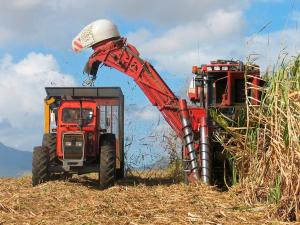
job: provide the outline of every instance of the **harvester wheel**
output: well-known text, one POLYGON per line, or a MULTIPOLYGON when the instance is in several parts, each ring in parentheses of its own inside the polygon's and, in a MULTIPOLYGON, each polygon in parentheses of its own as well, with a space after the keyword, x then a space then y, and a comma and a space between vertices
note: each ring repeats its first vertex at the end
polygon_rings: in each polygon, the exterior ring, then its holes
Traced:
POLYGON ((111 186, 113 186, 116 178, 116 142, 115 135, 110 133, 106 133, 108 134, 102 134, 100 140, 100 156, 99 177, 99 185, 100 189, 105 189, 111 186))
POLYGON ((48 168, 49 156, 48 151, 46 148, 42 147, 35 147, 33 151, 32 164, 32 185, 35 186, 44 182, 48 180, 49 179, 48 168))
POLYGON ((231 186, 234 184, 233 181, 233 174, 234 172, 232 166, 229 161, 228 156, 222 147, 219 143, 212 143, 213 149, 214 149, 213 156, 213 177, 214 185, 215 185, 225 190, 229 187, 227 186, 231 186))
POLYGON ((50 164, 54 162, 55 162, 56 158, 56 134, 50 133, 46 134, 44 134, 42 144, 42 146, 48 148, 49 154, 49 162, 50 164))

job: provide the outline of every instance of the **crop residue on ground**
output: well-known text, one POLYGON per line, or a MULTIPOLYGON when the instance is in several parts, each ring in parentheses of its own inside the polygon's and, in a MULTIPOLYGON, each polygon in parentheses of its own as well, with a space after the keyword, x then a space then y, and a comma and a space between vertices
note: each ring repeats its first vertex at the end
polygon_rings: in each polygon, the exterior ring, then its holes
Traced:
POLYGON ((272 221, 266 217, 268 206, 258 205, 254 207, 246 206, 237 191, 221 192, 212 187, 201 185, 186 185, 182 183, 175 184, 164 178, 149 180, 145 180, 137 178, 133 179, 126 178, 115 186, 103 191, 97 190, 95 177, 82 176, 73 178, 68 181, 53 181, 34 187, 31 186, 31 176, 25 176, 17 179, 11 178, 2 178, 0 184, 0 224, 6 225, 11 224, 84 224, 270 224, 272 221))

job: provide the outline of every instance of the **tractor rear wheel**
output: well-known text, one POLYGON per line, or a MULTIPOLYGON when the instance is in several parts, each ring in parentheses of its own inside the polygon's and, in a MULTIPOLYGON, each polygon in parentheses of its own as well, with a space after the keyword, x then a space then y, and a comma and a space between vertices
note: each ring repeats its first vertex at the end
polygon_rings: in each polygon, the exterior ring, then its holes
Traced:
POLYGON ((49 158, 49 154, 47 149, 43 147, 35 147, 33 151, 32 164, 32 185, 35 186, 44 182, 48 180, 49 179, 48 166, 49 158))
POLYGON ((99 188, 101 189, 105 189, 111 186, 113 186, 116 178, 116 142, 115 135, 110 133, 105 133, 107 134, 102 134, 100 138, 100 156, 99 177, 99 188))

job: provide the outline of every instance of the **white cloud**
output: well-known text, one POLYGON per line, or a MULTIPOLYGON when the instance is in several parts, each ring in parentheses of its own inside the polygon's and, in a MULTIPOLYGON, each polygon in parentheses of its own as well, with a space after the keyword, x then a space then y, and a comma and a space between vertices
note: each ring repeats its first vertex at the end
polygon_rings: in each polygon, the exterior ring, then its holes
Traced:
POLYGON ((5 46, 3 45, 8 43, 27 44, 41 44, 50 47, 54 47, 62 49, 70 49, 71 40, 84 26, 94 20, 102 18, 119 18, 118 20, 132 23, 135 22, 141 22, 145 24, 151 24, 160 29, 167 29, 192 21, 200 21, 204 20, 214 11, 220 9, 227 11, 239 10, 245 8, 249 1, 244 1, 232 0, 228 1, 218 0, 201 0, 203 1, 193 0, 178 1, 168 0, 164 1, 156 0, 150 1, 130 0, 126 1, 114 0, 88 0, 84 1, 60 0, 45 1, 41 0, 1 0, 0 17, 0 28, 6 30, 11 34, 11 38, 0 41, 0 45, 5 46))
POLYGON ((129 117, 125 119, 127 119, 137 121, 148 121, 157 122, 160 118, 160 113, 156 107, 151 105, 140 106, 134 105, 128 105, 126 108, 126 115, 129 117))
POLYGON ((285 57, 286 60, 295 55, 300 54, 300 39, 298 38, 300 35, 300 30, 292 29, 289 28, 279 31, 268 34, 257 34, 246 38, 247 46, 248 50, 247 51, 247 55, 253 55, 253 57, 257 57, 256 63, 261 66, 262 70, 264 71, 267 69, 272 70, 274 65, 277 63, 281 63, 285 57))
POLYGON ((28 54, 25 58, 18 62, 13 62, 12 57, 8 55, 0 60, 0 113, 0 141, 11 146, 27 150, 31 149, 33 143, 37 145, 41 143, 43 120, 43 100, 45 96, 44 86, 71 86, 75 85, 75 81, 70 75, 61 73, 58 65, 55 59, 52 55, 47 55, 33 52, 28 54))
POLYGON ((12 8, 19 9, 29 9, 40 5, 44 2, 41 0, 21 0, 23 1, 17 0, 13 0, 11 1, 10 1, 12 8))
POLYGON ((143 56, 155 61, 156 67, 160 70, 171 72, 173 74, 180 74, 186 76, 191 70, 192 65, 198 65, 220 57, 231 58, 240 58, 242 50, 242 38, 244 27, 244 21, 240 10, 226 11, 218 9, 212 12, 203 20, 187 22, 177 26, 173 27, 158 35, 153 35, 150 31, 145 28, 140 29, 135 32, 131 32, 127 35, 129 42, 131 42, 137 46, 143 56))
POLYGON ((244 24, 241 11, 232 11, 216 10, 209 15, 205 20, 197 21, 192 21, 170 28, 163 33, 156 36, 150 36, 150 31, 144 30, 146 29, 139 30, 135 33, 129 33, 128 38, 130 40, 135 40, 144 38, 144 44, 143 48, 144 54, 173 54, 180 51, 185 51, 189 48, 195 48, 198 44, 202 47, 209 47, 212 43, 216 43, 217 41, 224 42, 235 35, 240 35, 244 24))
MULTIPOLYGON (((127 36, 129 41, 136 45, 142 56, 151 61, 159 71, 165 71, 173 75, 177 75, 185 77, 190 74, 192 65, 199 65, 219 58, 245 60, 249 57, 257 57, 257 62, 261 67, 263 72, 268 68, 272 68, 276 62, 281 60, 286 54, 293 56, 300 53, 300 29, 295 29, 289 28, 265 34, 256 34, 249 36, 245 36, 245 22, 243 19, 243 11, 235 9, 231 11, 226 11, 218 9, 211 12, 204 20, 198 21, 190 21, 166 30, 162 33, 157 34, 153 34, 145 28, 141 28, 135 32, 129 32, 127 36)), ((292 20, 299 21, 299 11, 294 11, 292 15, 292 20)))
POLYGON ((144 120, 148 120, 153 121, 158 120, 159 116, 159 112, 158 111, 155 107, 151 106, 149 107, 145 107, 141 110, 136 112, 136 118, 137 118, 144 121, 144 120))
POLYGON ((5 43, 11 39, 12 35, 11 31, 9 29, 2 27, 0 27, 0 35, 1 33, 0 38, 0 45, 1 47, 1 43, 5 43))
MULTIPOLYGON (((163 1, 159 0, 146 1, 134 0, 129 0, 127 1, 122 1, 115 5, 115 9, 127 18, 134 20, 140 20, 149 22, 162 27, 176 26, 179 24, 183 24, 190 21, 199 21, 207 18, 210 14, 216 10, 221 9, 225 11, 230 11, 244 8, 248 6, 249 0, 242 1, 234 0, 225 1, 221 0, 178 0, 180 1, 166 0, 163 1)), ((117 2, 115 1, 113 4, 117 2)))
POLYGON ((291 18, 292 20, 298 23, 300 22, 300 11, 293 11, 291 18))

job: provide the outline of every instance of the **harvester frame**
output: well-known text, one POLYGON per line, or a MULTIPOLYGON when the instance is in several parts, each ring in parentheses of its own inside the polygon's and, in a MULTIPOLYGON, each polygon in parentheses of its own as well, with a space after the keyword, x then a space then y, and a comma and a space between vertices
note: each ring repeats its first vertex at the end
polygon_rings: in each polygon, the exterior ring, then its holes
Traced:
MULTIPOLYGON (((150 63, 142 59, 137 49, 123 38, 118 37, 102 41, 92 46, 94 52, 90 57, 85 67, 85 72, 90 75, 92 79, 96 79, 99 66, 102 64, 115 69, 133 78, 135 82, 141 89, 153 105, 157 107, 158 109, 175 132, 183 141, 183 155, 184 169, 188 182, 193 182, 201 178, 204 183, 211 184, 216 183, 215 178, 221 176, 213 174, 212 165, 215 157, 221 158, 215 155, 211 148, 212 134, 214 128, 216 124, 212 122, 208 111, 213 108, 219 110, 224 109, 234 111, 244 105, 246 99, 241 97, 238 103, 234 99, 233 91, 235 81, 249 82, 256 86, 260 84, 259 72, 259 68, 255 65, 246 68, 241 62, 233 61, 220 60, 207 65, 192 68, 195 75, 194 86, 196 87, 195 96, 189 100, 194 104, 188 105, 186 99, 177 98, 150 63), (219 79, 226 79, 224 92, 217 94, 220 101, 217 105, 216 102, 211 103, 210 91, 219 79), (251 78, 246 81, 245 77, 245 73, 248 68, 247 73, 252 74, 251 78), (220 69, 210 71, 206 68, 213 67, 220 69), (217 79, 212 77, 215 75, 221 76, 217 79), (227 70, 222 70, 222 66, 227 68, 227 70)), ((254 89, 251 94, 254 100, 259 95, 258 90, 254 89)), ((222 155, 222 150, 217 153, 222 155)), ((246 87, 242 85, 238 88, 246 87)), ((220 156, 225 160, 225 156, 220 156)))
POLYGON ((185 99, 177 97, 167 85, 152 65, 141 57, 139 51, 131 44, 127 43, 127 39, 121 36, 115 24, 108 20, 102 19, 93 22, 86 26, 72 41, 72 48, 76 53, 88 48, 92 48, 93 52, 89 58, 84 70, 88 75, 92 85, 96 79, 98 68, 104 65, 115 69, 131 77, 144 93, 152 105, 156 106, 165 119, 182 141, 183 147, 183 154, 184 170, 188 181, 192 182, 200 180, 207 184, 215 184, 214 168, 216 164, 217 158, 221 158, 221 165, 226 162, 221 146, 213 142, 212 134, 221 128, 210 117, 211 110, 223 111, 221 112, 230 116, 236 116, 238 110, 244 106, 248 96, 256 100, 259 96, 257 85, 260 86, 260 71, 258 65, 250 65, 245 66, 241 61, 225 60, 219 60, 199 66, 194 66, 192 71, 194 75, 188 93, 190 100, 192 104, 188 105, 185 99), (246 93, 246 84, 250 83, 253 88, 250 93, 246 93))

